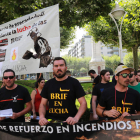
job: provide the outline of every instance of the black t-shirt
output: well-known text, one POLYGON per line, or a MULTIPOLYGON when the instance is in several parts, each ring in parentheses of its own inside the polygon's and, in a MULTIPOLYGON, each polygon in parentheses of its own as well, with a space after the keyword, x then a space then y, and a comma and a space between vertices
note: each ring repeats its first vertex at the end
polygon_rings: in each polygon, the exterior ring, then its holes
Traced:
POLYGON ((109 82, 107 83, 100 83, 96 85, 95 86, 92 92, 92 96, 93 95, 97 96, 97 100, 99 101, 101 94, 104 90, 105 89, 115 86, 114 83, 109 82))
POLYGON ((100 76, 98 75, 93 81, 93 89, 94 87, 94 86, 98 84, 100 81, 100 76))
MULTIPOLYGON (((27 89, 19 85, 18 84, 16 88, 12 90, 8 90, 4 87, 0 89, 0 110, 8 109, 12 108, 13 112, 17 113, 23 110, 24 108, 25 103, 29 102, 30 100, 31 102, 31 98, 29 93, 27 89)), ((5 122, 25 122, 25 120, 24 115, 20 117, 18 117, 18 118, 14 120, 9 118, 9 119, 2 120, 5 122)))
POLYGON ((135 114, 135 110, 138 111, 140 111, 140 95, 137 91, 130 88, 128 88, 125 101, 125 104, 124 102, 125 94, 126 92, 120 92, 116 90, 116 104, 117 108, 115 108, 115 87, 110 87, 112 88, 105 89, 101 95, 101 97, 99 102, 100 106, 105 107, 106 110, 116 109, 118 111, 122 114, 122 112, 127 112, 131 114, 135 114), (124 109, 123 110, 123 106, 124 104, 124 109))
POLYGON ((49 103, 49 111, 47 119, 64 120, 66 120, 69 116, 74 117, 76 115, 77 111, 77 109, 75 103, 76 97, 77 99, 84 96, 85 94, 85 93, 81 85, 78 80, 75 79, 71 77, 69 77, 63 81, 58 81, 54 78, 47 81, 41 93, 41 96, 44 98, 48 99, 49 103))

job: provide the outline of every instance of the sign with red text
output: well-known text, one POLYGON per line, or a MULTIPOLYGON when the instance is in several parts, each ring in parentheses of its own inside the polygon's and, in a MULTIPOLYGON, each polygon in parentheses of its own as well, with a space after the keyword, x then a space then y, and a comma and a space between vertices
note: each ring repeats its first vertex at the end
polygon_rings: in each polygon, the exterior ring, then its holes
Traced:
POLYGON ((0 25, 0 75, 2 75, 3 71, 6 69, 13 69, 17 75, 33 73, 52 72, 52 64, 54 57, 60 56, 60 41, 59 20, 59 8, 58 4, 53 6, 45 8, 24 16, 8 22, 4 24, 0 25))

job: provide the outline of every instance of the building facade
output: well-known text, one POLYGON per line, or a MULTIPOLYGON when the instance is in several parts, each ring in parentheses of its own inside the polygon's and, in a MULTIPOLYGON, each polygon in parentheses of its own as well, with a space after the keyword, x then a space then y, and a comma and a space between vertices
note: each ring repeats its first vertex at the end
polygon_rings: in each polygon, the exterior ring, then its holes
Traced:
MULTIPOLYGON (((92 57, 92 49, 93 45, 97 45, 96 46, 101 48, 101 54, 105 56, 119 55, 119 48, 117 47, 108 47, 106 46, 101 42, 100 41, 96 43, 94 42, 91 36, 83 36, 82 39, 79 40, 79 42, 77 42, 73 48, 68 51, 68 56, 73 57, 78 57, 76 58, 81 57, 81 58, 86 57, 92 57)), ((127 54, 127 50, 125 49, 123 49, 123 53, 122 51, 123 57, 127 54)))
POLYGON ((69 49, 68 56, 73 57, 82 57, 80 58, 87 57, 91 57, 92 55, 91 48, 92 50, 92 37, 90 36, 83 36, 81 40, 78 40, 80 41, 76 43, 74 47, 70 50, 69 49))

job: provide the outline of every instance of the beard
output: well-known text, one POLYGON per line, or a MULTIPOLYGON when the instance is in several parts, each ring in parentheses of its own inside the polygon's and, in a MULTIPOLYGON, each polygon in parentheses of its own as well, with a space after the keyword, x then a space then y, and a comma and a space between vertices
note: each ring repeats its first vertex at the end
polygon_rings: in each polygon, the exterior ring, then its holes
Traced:
POLYGON ((131 82, 129 80, 125 80, 123 83, 118 79, 119 84, 125 87, 128 87, 129 84, 124 83, 126 82, 131 82))
MULTIPOLYGON (((58 78, 63 78, 66 74, 66 69, 62 74, 58 74, 54 72, 54 75, 58 78)), ((59 70, 56 72, 61 71, 61 72, 63 71, 59 70)))
POLYGON ((6 87, 11 88, 14 86, 14 82, 12 82, 11 85, 5 84, 6 87))

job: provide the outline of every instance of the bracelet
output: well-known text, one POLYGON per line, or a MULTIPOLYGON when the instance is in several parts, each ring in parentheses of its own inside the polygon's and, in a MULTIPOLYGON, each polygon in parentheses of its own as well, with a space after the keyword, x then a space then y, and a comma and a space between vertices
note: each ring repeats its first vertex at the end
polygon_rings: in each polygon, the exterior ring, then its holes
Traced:
POLYGON ((102 111, 102 116, 105 117, 103 114, 105 110, 102 111))

